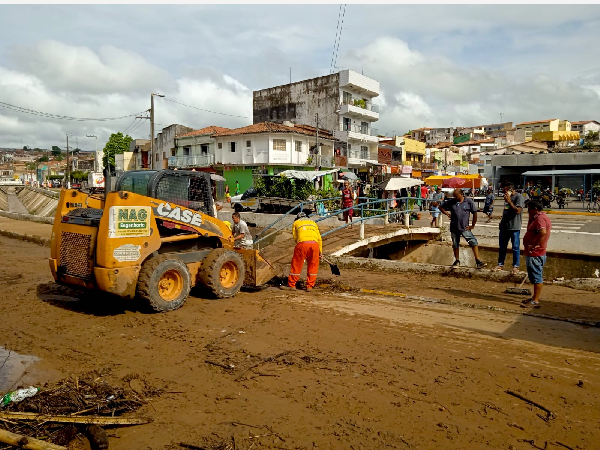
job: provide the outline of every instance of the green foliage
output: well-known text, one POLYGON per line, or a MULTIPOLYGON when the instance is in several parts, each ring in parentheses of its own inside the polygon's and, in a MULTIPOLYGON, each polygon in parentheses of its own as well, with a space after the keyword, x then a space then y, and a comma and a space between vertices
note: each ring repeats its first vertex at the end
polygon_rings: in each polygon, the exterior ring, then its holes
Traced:
POLYGON ((56 161, 62 161, 64 158, 60 155, 57 156, 53 159, 56 161))
POLYGON ((595 197, 600 195, 600 180, 599 180, 595 182, 594 183, 592 187, 593 192, 595 197))
POLYGON ((89 172, 82 171, 80 170, 76 170, 71 173, 71 177, 72 179, 81 181, 82 180, 87 180, 89 172))
POLYGON ((600 133, 596 132, 589 131, 585 136, 585 140, 586 142, 590 142, 598 140, 599 134, 600 133))
POLYGON ((582 149, 590 149, 594 148, 594 145, 589 141, 587 141, 583 144, 582 149))
POLYGON ((51 151, 53 156, 60 156, 61 152, 61 151, 60 147, 56 146, 52 146, 52 150, 51 151))
POLYGON ((43 156, 38 159, 39 162, 48 162, 49 160, 50 159, 46 156, 43 156))
POLYGON ((354 106, 361 107, 361 108, 366 109, 366 103, 364 99, 355 99, 354 102, 354 106))
MULTIPOLYGON (((340 195, 339 192, 332 187, 328 189, 321 189, 317 191, 316 190, 315 199, 329 199, 341 196, 340 195)), ((329 211, 333 211, 341 207, 339 198, 335 200, 328 200, 323 202, 324 206, 329 211)))
POLYGON ((284 177, 258 177, 254 179, 254 187, 260 197, 275 197, 305 201, 310 197, 315 195, 316 192, 312 182, 305 180, 294 180, 284 177))
POLYGON ((62 180, 64 177, 65 176, 57 175, 49 175, 48 178, 50 180, 62 180))
POLYGON ((115 160, 114 156, 117 154, 121 154, 129 150, 129 145, 133 138, 128 135, 124 135, 120 132, 111 134, 109 140, 104 148, 103 163, 106 167, 110 164, 113 168, 115 164, 115 160))

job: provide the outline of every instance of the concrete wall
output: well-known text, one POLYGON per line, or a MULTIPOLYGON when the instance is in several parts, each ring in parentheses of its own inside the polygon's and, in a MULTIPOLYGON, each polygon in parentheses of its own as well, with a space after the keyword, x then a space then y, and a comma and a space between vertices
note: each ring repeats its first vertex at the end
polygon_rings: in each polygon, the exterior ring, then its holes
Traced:
POLYGON ((334 112, 339 105, 340 92, 339 83, 339 73, 334 74, 261 90, 253 92, 253 124, 270 121, 280 123, 286 120, 296 124, 303 124, 315 126, 315 115, 317 112, 320 116, 319 126, 328 130, 335 129, 338 118, 334 112))
POLYGON ((0 210, 7 211, 8 211, 8 202, 7 195, 6 191, 2 188, 0 186, 0 210))
POLYGON ((154 141, 154 146, 152 158, 152 168, 154 169, 167 168, 167 158, 172 156, 172 150, 176 150, 175 139, 176 135, 188 133, 195 130, 192 128, 177 124, 173 124, 163 129, 157 136, 154 141))
POLYGON ((54 192, 36 188, 25 186, 17 193, 17 196, 21 202, 29 212, 30 214, 39 216, 48 217, 54 216, 59 199, 59 195, 54 192))
POLYGON ((521 166, 525 167, 530 166, 573 166, 574 169, 580 169, 585 168, 590 165, 596 165, 600 166, 600 152, 580 152, 576 153, 521 154, 507 155, 492 155, 492 166, 521 166))

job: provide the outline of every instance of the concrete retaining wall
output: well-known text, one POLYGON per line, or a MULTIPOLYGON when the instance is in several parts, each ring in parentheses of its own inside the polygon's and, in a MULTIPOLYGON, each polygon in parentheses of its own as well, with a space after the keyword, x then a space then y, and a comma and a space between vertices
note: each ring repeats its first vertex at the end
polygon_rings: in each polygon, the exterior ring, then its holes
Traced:
POLYGON ((0 211, 0 217, 5 217, 10 219, 19 220, 29 221, 33 222, 49 224, 54 224, 54 216, 50 217, 39 216, 35 215, 14 213, 5 211, 0 211))
POLYGON ((20 189, 17 189, 17 196, 22 203, 26 207, 30 214, 45 217, 53 217, 57 207, 59 198, 59 194, 54 192, 28 186, 26 186, 20 189))
MULTIPOLYGON (((371 271, 394 273, 405 273, 403 272, 428 274, 428 273, 459 278, 476 278, 484 280, 501 282, 520 283, 523 277, 523 273, 517 276, 513 275, 506 271, 500 271, 496 272, 489 270, 484 270, 466 267, 462 267, 454 269, 448 266, 418 263, 412 263, 389 260, 366 258, 344 257, 338 257, 330 256, 329 259, 341 268, 356 269, 371 271)), ((600 278, 574 278, 569 280, 561 280, 552 283, 578 289, 596 292, 600 292, 600 278)))
POLYGON ((0 186, 0 210, 4 211, 8 211, 8 205, 7 194, 3 187, 2 189, 0 186))
MULTIPOLYGON (((249 212, 241 212, 240 214, 242 219, 247 222, 255 223, 257 228, 264 228, 285 215, 281 214, 272 214, 249 212)), ((338 217, 332 217, 318 222, 318 227, 326 227, 333 228, 341 226, 344 223, 336 218, 338 217)), ((220 220, 232 222, 232 211, 218 211, 218 217, 220 220)), ((289 215, 274 227, 280 228, 284 225, 291 225, 295 219, 295 214, 293 215, 289 215)), ((365 221, 365 225, 383 225, 384 221, 383 218, 376 218, 365 221)))

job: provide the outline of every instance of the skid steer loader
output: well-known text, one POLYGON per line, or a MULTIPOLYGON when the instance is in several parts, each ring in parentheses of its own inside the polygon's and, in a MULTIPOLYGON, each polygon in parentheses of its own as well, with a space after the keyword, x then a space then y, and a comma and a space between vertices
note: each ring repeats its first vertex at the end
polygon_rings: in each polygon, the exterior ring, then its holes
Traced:
POLYGON ((214 215, 210 176, 206 173, 180 170, 143 170, 126 172, 117 180, 116 190, 103 196, 86 194, 77 190, 62 189, 52 231, 50 268, 56 283, 100 290, 126 298, 138 297, 158 312, 177 309, 183 305, 192 287, 199 286, 218 298, 232 297, 238 293, 242 285, 257 286, 264 284, 276 275, 276 269, 255 250, 234 248, 233 236, 228 226, 214 215))

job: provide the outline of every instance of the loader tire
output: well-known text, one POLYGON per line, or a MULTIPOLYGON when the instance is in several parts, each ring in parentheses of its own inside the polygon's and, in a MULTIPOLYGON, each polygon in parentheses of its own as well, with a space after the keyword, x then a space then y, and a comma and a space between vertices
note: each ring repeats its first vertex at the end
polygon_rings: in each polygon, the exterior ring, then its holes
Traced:
POLYGON ((137 294, 140 299, 148 304, 154 311, 159 312, 171 311, 179 308, 183 305, 189 294, 191 287, 191 278, 187 267, 185 263, 178 259, 164 255, 151 258, 144 262, 138 278, 137 289, 137 294))
POLYGON ((245 276, 245 267, 243 259, 237 252, 221 248, 219 248, 212 251, 203 262, 199 274, 199 279, 201 284, 207 287, 212 294, 218 298, 226 298, 235 296, 239 291, 243 284, 245 276))

